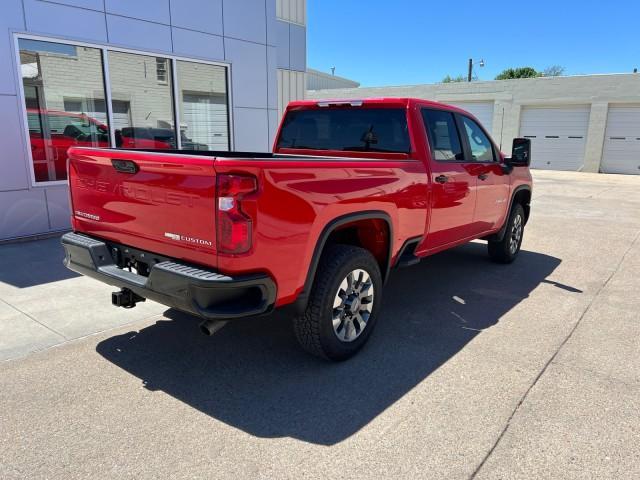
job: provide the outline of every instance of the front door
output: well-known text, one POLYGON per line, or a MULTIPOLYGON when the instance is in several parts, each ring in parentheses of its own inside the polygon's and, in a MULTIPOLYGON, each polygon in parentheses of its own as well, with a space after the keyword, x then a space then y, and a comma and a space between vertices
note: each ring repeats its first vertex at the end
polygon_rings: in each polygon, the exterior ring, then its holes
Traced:
POLYGON ((478 177, 476 205, 472 228, 472 234, 477 235, 493 230, 502 224, 509 201, 510 177, 503 171, 496 149, 486 133, 476 121, 464 115, 459 115, 459 123, 464 147, 476 166, 473 172, 478 177))
POLYGON ((455 116, 451 111, 426 109, 421 111, 430 147, 432 184, 431 201, 431 214, 427 235, 424 243, 418 247, 418 251, 427 251, 437 249, 466 238, 473 234, 471 229, 476 201, 477 176, 475 172, 476 164, 465 157, 464 150, 455 116))

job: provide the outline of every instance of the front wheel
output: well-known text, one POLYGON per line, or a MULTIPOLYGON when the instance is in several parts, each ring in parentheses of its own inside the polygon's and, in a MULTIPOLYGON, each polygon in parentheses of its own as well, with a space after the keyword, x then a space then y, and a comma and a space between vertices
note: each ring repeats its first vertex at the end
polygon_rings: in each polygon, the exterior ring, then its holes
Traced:
POLYGON ((494 262, 507 264, 513 262, 519 253, 521 246, 523 237, 525 221, 525 216, 523 207, 519 204, 515 204, 510 213, 505 234, 501 241, 488 241, 488 252, 490 257, 494 262))
POLYGON ((376 316, 381 304, 382 280, 379 265, 371 253, 362 248, 346 245, 331 245, 323 254, 316 276, 305 313, 294 320, 294 331, 301 346, 311 354, 334 361, 344 360, 352 356, 365 344, 374 328, 376 321, 376 316))

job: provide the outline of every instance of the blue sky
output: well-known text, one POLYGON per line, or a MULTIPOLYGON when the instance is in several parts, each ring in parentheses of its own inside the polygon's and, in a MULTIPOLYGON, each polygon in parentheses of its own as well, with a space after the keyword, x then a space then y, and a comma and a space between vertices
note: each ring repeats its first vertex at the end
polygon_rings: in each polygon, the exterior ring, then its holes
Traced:
POLYGON ((336 66, 336 74, 360 81, 363 86, 396 85, 439 82, 447 74, 454 76, 466 73, 468 58, 485 59, 486 67, 475 71, 481 81, 492 79, 506 67, 531 66, 540 70, 552 65, 562 65, 568 75, 631 72, 635 66, 640 69, 640 0, 611 0, 607 1, 583 0, 476 1, 388 0, 308 0, 308 67, 326 71, 336 66))

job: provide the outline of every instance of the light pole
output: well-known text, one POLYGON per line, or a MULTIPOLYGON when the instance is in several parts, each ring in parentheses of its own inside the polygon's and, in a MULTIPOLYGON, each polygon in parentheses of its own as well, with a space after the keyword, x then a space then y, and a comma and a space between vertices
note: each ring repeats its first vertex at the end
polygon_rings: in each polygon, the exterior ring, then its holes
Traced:
MULTIPOLYGON (((474 62, 472 58, 469 59, 468 68, 468 82, 472 82, 472 78, 474 62)), ((479 62, 479 65, 482 69, 485 65, 485 63, 483 59, 482 58, 479 62)))

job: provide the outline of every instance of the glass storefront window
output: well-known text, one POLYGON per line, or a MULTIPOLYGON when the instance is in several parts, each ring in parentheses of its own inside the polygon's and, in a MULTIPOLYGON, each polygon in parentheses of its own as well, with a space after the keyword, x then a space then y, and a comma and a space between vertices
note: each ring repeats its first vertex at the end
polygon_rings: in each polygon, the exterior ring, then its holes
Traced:
POLYGON ((177 61, 177 81, 179 89, 179 103, 181 142, 182 149, 191 150, 210 150, 229 151, 229 132, 227 80, 227 72, 225 67, 184 61, 177 61))
POLYGON ((102 53, 100 49, 25 39, 19 40, 20 64, 34 173, 36 182, 66 180, 67 149, 72 146, 109 147, 109 139, 102 60, 102 53))
POLYGON ((73 146, 136 149, 176 149, 179 143, 184 150, 230 151, 230 122, 228 82, 228 67, 135 53, 121 52, 98 46, 72 45, 55 41, 19 37, 18 41, 21 73, 35 183, 66 180, 67 150, 73 146), (111 102, 107 103, 107 92, 111 92, 111 102), (105 78, 107 59, 109 76, 105 78), (176 127, 176 110, 180 112, 176 127))
POLYGON ((171 62, 159 57, 110 51, 108 55, 111 92, 113 107, 113 125, 117 147, 129 149, 177 149, 174 124, 171 62))

